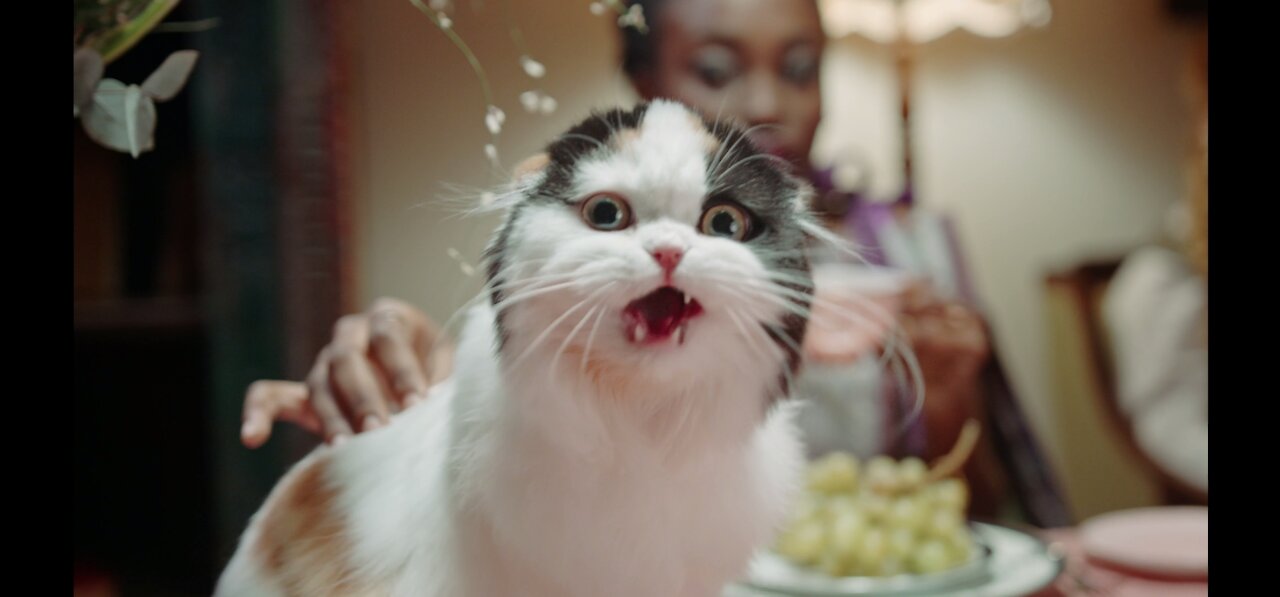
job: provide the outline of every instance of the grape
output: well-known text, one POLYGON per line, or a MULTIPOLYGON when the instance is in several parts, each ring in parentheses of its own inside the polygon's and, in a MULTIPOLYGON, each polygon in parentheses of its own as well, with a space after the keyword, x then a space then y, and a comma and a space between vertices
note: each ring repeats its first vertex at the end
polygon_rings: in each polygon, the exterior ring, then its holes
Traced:
POLYGON ((966 528, 961 526, 949 535, 941 538, 953 555, 953 560, 958 563, 964 562, 969 560, 975 548, 973 539, 966 528))
POLYGON ((893 576, 905 573, 909 570, 906 563, 901 557, 891 555, 885 558, 881 563, 879 570, 872 573, 875 576, 893 576))
POLYGON ((858 561, 863 565, 872 570, 878 569, 887 554, 888 542, 884 529, 877 527, 867 529, 857 547, 855 554, 858 561))
POLYGON ((916 534, 911 530, 903 528, 895 528, 889 532, 888 553, 890 557, 904 558, 910 555, 913 551, 916 545, 916 534))
POLYGON ((825 493, 832 493, 851 492, 858 487, 858 459, 842 452, 832 452, 809 467, 809 490, 825 493))
POLYGON ((820 516, 824 508, 825 501, 822 497, 809 494, 799 496, 792 508, 790 518, 792 522, 820 516))
POLYGON ((825 503, 824 512, 833 517, 847 512, 863 514, 863 509, 858 500, 854 495, 846 494, 839 494, 828 497, 825 503))
POLYGON ((894 527, 915 530, 921 528, 926 519, 926 510, 918 500, 912 496, 908 495, 893 500, 887 518, 888 523, 894 527))
POLYGON ((915 573, 924 574, 939 572, 950 568, 952 563, 949 551, 941 541, 932 538, 920 545, 909 561, 911 568, 915 573))
POLYGON ((906 487, 918 488, 924 484, 928 471, 927 467, 921 459, 914 457, 909 457, 904 459, 899 463, 898 467, 899 481, 906 487))
POLYGON ((963 529, 963 522, 960 516, 953 511, 940 509, 934 511, 930 519, 926 528, 927 533, 937 538, 944 538, 963 529))
POLYGON ((842 576, 847 575, 850 569, 846 562, 847 561, 834 551, 830 551, 823 553, 818 563, 818 568, 830 576, 842 576))
POLYGON ((808 486, 811 490, 826 493, 851 492, 856 489, 858 478, 858 463, 856 459, 848 454, 840 452, 833 452, 815 462, 808 471, 808 486))
POLYGON ((832 520, 831 527, 831 541, 833 549, 843 557, 850 558, 856 557, 857 548, 864 536, 867 528, 867 524, 864 515, 856 509, 851 509, 834 514, 832 520))
POLYGON ((820 519, 815 518, 805 520, 785 531, 778 542, 776 549, 779 553, 791 560, 801 564, 811 563, 819 558, 826 548, 826 524, 820 519))
POLYGON ((868 487, 876 491, 886 493, 893 492, 899 485, 897 466, 893 460, 886 456, 877 456, 868 461, 866 469, 866 483, 868 487))
POLYGON ((963 481, 953 478, 948 478, 937 482, 931 486, 934 500, 939 507, 962 513, 967 507, 969 498, 967 488, 963 481))
POLYGON ((910 457, 898 463, 884 455, 873 458, 860 467, 857 458, 835 451, 811 463, 807 471, 806 491, 796 502, 773 550, 797 565, 808 567, 832 576, 922 574, 946 570, 970 559, 976 548, 963 519, 969 496, 963 479, 946 479, 925 485, 929 473, 923 461, 910 457))
POLYGON ((858 499, 860 507, 866 514, 867 518, 873 521, 878 522, 885 520, 888 516, 892 503, 885 495, 873 492, 864 492, 859 495, 858 499))

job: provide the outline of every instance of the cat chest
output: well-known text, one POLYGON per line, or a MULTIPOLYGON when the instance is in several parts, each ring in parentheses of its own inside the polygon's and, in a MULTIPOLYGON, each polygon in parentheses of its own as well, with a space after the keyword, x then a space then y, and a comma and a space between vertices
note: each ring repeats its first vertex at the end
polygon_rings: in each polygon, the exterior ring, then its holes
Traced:
POLYGON ((716 459, 675 467, 647 458, 633 456, 592 463, 546 462, 537 465, 507 466, 493 478, 486 510, 500 540, 546 570, 564 567, 565 573, 585 567, 618 577, 652 578, 658 573, 680 578, 703 560, 720 558, 733 561, 749 552, 763 511, 741 457, 716 459))

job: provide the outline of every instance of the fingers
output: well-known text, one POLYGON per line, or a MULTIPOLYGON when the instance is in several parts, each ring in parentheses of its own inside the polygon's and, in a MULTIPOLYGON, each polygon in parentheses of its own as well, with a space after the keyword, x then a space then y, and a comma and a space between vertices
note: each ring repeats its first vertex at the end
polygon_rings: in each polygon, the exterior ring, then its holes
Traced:
POLYGON ((256 381, 246 392, 241 433, 243 443, 252 449, 261 446, 270 437, 274 420, 291 421, 336 443, 353 434, 353 430, 366 431, 390 423, 390 414, 401 405, 425 397, 436 376, 443 378, 451 368, 452 350, 447 346, 435 346, 441 336, 432 320, 410 305, 394 299, 380 299, 365 313, 345 316, 335 324, 333 338, 318 357, 304 383, 277 381, 256 381))
POLYGON ((989 354, 990 347, 987 340, 985 323, 977 312, 959 303, 931 300, 913 305, 903 313, 900 322, 925 375, 932 383, 965 384, 979 370, 989 354))
POLYGON ((311 408, 319 419, 322 427, 321 432, 327 442, 336 443, 353 434, 352 429, 345 417, 330 386, 329 379, 329 363, 326 350, 317 361, 307 379, 307 390, 309 391, 311 408))
POLYGON ((934 290, 931 282, 926 278, 917 278, 908 283, 903 290, 902 296, 903 308, 908 311, 916 310, 939 302, 939 298, 934 290))
POLYGON ((262 446, 271 435, 272 425, 275 420, 291 421, 315 433, 320 433, 322 427, 320 420, 310 408, 307 401, 307 387, 302 383, 264 380, 256 382, 250 386, 246 394, 242 418, 241 440, 244 445, 252 449, 262 446))
POLYGON ((377 346, 379 341, 375 335, 374 346, 380 365, 398 368, 396 372, 387 371, 389 382, 397 389, 395 376, 405 369, 417 370, 419 381, 410 380, 398 382, 407 385, 421 383, 422 391, 399 396, 412 402, 425 396, 425 390, 448 376, 452 369, 453 350, 445 340, 441 331, 429 317, 411 305, 392 298, 380 298, 374 302, 369 311, 374 322, 374 331, 396 334, 390 330, 398 330, 401 335, 394 342, 404 341, 411 348, 411 357, 416 367, 412 367, 397 354, 395 363, 390 358, 383 360, 381 351, 389 349, 377 346))
POLYGON ((407 404, 425 395, 429 386, 423 367, 414 350, 410 338, 411 331, 400 315, 388 310, 373 312, 370 322, 370 353, 383 375, 396 400, 402 404, 407 404))
POLYGON ((385 394, 383 387, 368 359, 369 337, 369 326, 368 317, 363 315, 351 315, 341 318, 335 327, 334 341, 328 351, 330 384, 337 397, 343 400, 342 405, 363 432, 389 422, 388 398, 385 394))

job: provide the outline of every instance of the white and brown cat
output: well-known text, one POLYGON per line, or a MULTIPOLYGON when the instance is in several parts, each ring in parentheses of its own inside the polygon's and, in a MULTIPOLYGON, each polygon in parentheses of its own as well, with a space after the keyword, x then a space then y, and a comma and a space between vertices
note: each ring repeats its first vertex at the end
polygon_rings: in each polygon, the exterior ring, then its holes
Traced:
POLYGON ((338 447, 319 447, 285 476, 252 520, 217 587, 217 595, 568 596, 712 596, 744 572, 753 551, 769 541, 798 485, 804 457, 791 423, 788 380, 797 367, 812 287, 804 243, 817 227, 807 212, 809 187, 752 146, 740 129, 705 119, 676 102, 660 101, 592 116, 555 140, 498 202, 508 215, 487 250, 488 304, 472 309, 458 343, 455 373, 422 404, 401 413, 388 427, 359 435, 338 447))

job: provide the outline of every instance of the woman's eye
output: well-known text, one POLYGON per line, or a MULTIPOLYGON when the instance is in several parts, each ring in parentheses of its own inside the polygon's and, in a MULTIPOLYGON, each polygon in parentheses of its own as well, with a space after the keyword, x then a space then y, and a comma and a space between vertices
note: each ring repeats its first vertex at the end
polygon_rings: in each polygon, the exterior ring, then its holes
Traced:
POLYGON ((705 85, 717 89, 723 88, 736 76, 738 71, 737 60, 729 49, 714 46, 704 49, 694 60, 692 68, 696 75, 705 85))
POLYGON ((751 219, 743 209, 731 204, 717 204, 704 211, 699 228, 704 235, 728 238, 737 241, 745 240, 752 231, 751 219))
POLYGON ((712 65, 699 65, 696 67, 699 79, 708 86, 717 89, 724 87, 732 79, 732 74, 729 70, 712 65))
POLYGON ((785 56, 782 66, 782 76, 795 84, 803 86, 817 79, 819 64, 817 55, 813 50, 806 47, 800 47, 792 50, 785 56))
POLYGON ((614 231, 626 228, 631 224, 632 215, 629 205, 626 200, 618 196, 610 194, 598 194, 590 197, 582 204, 581 213, 583 220, 594 229, 605 231, 614 231))

